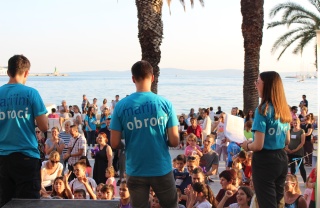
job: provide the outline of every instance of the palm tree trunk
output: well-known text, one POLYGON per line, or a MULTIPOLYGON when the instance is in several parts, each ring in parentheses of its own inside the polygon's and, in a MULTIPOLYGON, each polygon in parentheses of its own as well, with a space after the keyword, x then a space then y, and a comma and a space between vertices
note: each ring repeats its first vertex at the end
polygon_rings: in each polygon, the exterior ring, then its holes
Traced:
POLYGON ((244 63, 244 77, 243 90, 244 112, 247 113, 250 109, 254 110, 258 105, 259 101, 258 94, 254 82, 258 77, 259 73, 259 69, 260 49, 262 43, 263 29, 263 25, 264 21, 263 17, 264 13, 263 8, 264 0, 241 0, 241 12, 243 17, 242 28, 242 32, 244 40, 244 48, 245 52, 244 63))
POLYGON ((138 13, 138 36, 141 47, 142 53, 142 60, 148 61, 153 67, 153 72, 155 78, 151 88, 152 92, 157 93, 158 82, 158 78, 160 74, 160 70, 158 66, 160 62, 161 56, 160 46, 162 42, 163 31, 162 14, 162 10, 163 0, 136 0, 136 4, 138 13))

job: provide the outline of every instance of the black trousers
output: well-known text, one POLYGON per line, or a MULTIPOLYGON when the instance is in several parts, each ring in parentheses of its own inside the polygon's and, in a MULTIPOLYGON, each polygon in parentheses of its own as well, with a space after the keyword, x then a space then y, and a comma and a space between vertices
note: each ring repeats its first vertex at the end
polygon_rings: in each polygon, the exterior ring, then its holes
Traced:
POLYGON ((252 164, 252 177, 255 190, 259 206, 263 208, 277 208, 279 204, 284 203, 284 198, 283 200, 284 192, 284 188, 286 177, 288 170, 288 161, 286 152, 283 150, 264 150, 263 150, 253 153, 252 164))
POLYGON ((29 157, 20 153, 13 153, 7 156, 0 156, 0 208, 13 198, 36 199, 40 199, 41 178, 40 173, 41 163, 40 159, 29 157))

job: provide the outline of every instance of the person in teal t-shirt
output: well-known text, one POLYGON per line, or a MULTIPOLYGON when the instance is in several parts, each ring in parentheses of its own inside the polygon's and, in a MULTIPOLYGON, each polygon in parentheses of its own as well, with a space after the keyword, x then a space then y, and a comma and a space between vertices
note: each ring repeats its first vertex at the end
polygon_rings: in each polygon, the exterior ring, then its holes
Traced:
POLYGON ((139 61, 131 67, 132 79, 136 87, 136 92, 118 102, 113 112, 110 128, 111 128, 111 144, 112 148, 120 148, 122 135, 125 139, 126 165, 127 183, 131 197, 131 202, 133 207, 148 207, 149 191, 151 186, 158 197, 162 207, 177 207, 177 195, 174 178, 172 172, 172 167, 171 158, 169 153, 168 146, 176 147, 179 143, 178 122, 177 116, 170 101, 151 92, 151 85, 154 79, 153 70, 152 66, 146 61, 139 61))
POLYGON ((30 62, 24 55, 15 55, 9 59, 7 73, 9 77, 9 82, 0 87, 0 208, 13 198, 27 198, 36 199, 40 198, 40 187, 41 183, 40 170, 41 166, 40 155, 37 139, 35 133, 35 129, 36 125, 42 132, 46 132, 48 128, 48 120, 46 116, 47 110, 37 90, 30 87, 24 86, 28 77, 30 68, 30 62))
POLYGON ((247 151, 253 151, 252 166, 252 178, 258 202, 260 207, 267 207, 269 208, 284 207, 284 202, 283 198, 284 194, 284 188, 286 177, 288 170, 288 161, 286 152, 284 150, 285 145, 289 143, 290 139, 290 123, 292 119, 291 114, 286 99, 281 78, 277 72, 271 71, 266 72, 262 72, 255 83, 261 102, 255 111, 254 120, 252 130, 254 134, 253 142, 249 141, 243 142, 242 147, 247 151))

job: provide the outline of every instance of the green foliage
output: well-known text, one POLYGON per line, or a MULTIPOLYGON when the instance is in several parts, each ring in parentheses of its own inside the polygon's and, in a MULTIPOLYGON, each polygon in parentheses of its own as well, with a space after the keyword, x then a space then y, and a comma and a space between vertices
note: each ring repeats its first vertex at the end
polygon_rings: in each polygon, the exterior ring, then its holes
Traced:
POLYGON ((302 54, 304 49, 316 36, 316 30, 320 30, 320 0, 307 0, 316 8, 316 12, 311 11, 296 3, 292 2, 282 3, 275 6, 270 12, 270 17, 273 18, 283 11, 281 21, 274 21, 268 24, 267 28, 273 28, 279 26, 287 26, 288 30, 292 25, 295 28, 291 29, 283 35, 278 38, 273 45, 272 50, 273 53, 280 48, 282 49, 277 59, 279 60, 284 52, 292 45, 295 43, 297 43, 292 52, 295 54, 302 54))

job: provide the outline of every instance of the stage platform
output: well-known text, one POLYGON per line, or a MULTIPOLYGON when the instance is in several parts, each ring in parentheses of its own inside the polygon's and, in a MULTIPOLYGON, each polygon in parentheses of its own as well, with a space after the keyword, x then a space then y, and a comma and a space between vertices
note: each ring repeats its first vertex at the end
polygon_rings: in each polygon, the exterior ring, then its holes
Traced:
POLYGON ((81 200, 53 199, 42 199, 38 200, 34 199, 12 199, 11 201, 6 204, 3 208, 74 208, 88 208, 92 207, 97 208, 117 208, 119 204, 119 200, 112 200, 108 201, 102 200, 81 200))

